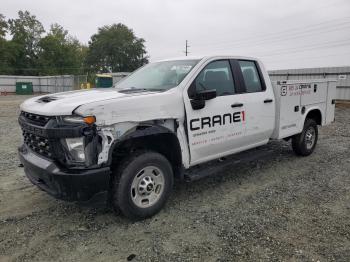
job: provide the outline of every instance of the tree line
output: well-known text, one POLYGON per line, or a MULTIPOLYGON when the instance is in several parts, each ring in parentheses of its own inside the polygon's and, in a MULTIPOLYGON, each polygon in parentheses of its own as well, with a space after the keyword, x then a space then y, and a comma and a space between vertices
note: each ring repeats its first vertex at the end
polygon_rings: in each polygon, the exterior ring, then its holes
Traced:
POLYGON ((98 28, 98 32, 93 35, 87 45, 82 44, 78 39, 72 36, 60 25, 56 23, 52 24, 47 32, 42 24, 35 16, 26 11, 18 11, 18 18, 8 19, 0 13, 0 75, 32 75, 36 76, 43 75, 80 74, 90 74, 109 72, 129 72, 149 62, 145 46, 145 40, 141 38, 136 37, 133 31, 125 25, 120 23, 116 24, 108 25, 98 28))

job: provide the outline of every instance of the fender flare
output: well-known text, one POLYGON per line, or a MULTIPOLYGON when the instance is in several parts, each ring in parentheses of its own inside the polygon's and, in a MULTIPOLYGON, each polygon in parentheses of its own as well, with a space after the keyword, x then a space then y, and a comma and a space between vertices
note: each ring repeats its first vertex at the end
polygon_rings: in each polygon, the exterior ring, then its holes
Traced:
POLYGON ((303 116, 303 123, 305 123, 306 119, 306 118, 309 114, 310 112, 316 110, 314 111, 318 111, 321 117, 320 125, 322 126, 323 124, 324 117, 322 113, 322 110, 317 106, 313 106, 309 108, 308 107, 303 116))

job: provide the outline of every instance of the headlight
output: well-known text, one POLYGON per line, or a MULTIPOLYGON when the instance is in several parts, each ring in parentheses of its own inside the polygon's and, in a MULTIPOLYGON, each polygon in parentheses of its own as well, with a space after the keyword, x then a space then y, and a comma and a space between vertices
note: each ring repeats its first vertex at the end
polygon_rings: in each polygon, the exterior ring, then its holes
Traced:
POLYGON ((85 154, 84 147, 85 149, 84 141, 84 137, 80 137, 78 138, 67 138, 65 139, 66 149, 68 150, 69 154, 73 161, 82 162, 86 161, 85 160, 85 154))
POLYGON ((95 116, 84 116, 86 117, 78 116, 66 116, 62 118, 65 122, 74 123, 85 123, 90 125, 96 122, 96 120, 95 116))
POLYGON ((67 116, 63 117, 63 119, 65 122, 74 123, 84 123, 84 118, 80 116, 67 116))

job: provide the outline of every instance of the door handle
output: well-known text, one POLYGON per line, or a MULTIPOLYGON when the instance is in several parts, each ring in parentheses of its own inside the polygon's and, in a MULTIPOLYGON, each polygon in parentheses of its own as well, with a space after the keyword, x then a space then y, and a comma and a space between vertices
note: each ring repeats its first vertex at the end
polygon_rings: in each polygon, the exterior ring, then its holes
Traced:
POLYGON ((266 99, 265 98, 264 103, 272 103, 273 101, 273 99, 266 99))
POLYGON ((232 104, 231 107, 233 108, 238 107, 242 107, 243 105, 243 103, 234 103, 236 104, 232 104))

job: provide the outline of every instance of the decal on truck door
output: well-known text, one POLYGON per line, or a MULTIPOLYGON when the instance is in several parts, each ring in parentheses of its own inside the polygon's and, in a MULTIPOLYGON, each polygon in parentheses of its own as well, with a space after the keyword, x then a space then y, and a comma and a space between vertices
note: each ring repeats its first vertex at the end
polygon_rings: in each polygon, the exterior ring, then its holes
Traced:
POLYGON ((287 94, 287 86, 281 86, 281 96, 286 96, 287 94))
POLYGON ((311 85, 309 84, 303 84, 299 85, 295 85, 281 86, 281 96, 297 96, 311 94, 311 85))
POLYGON ((240 122, 244 122, 245 120, 245 113, 246 112, 242 111, 240 112, 228 113, 221 115, 215 115, 211 117, 206 117, 191 119, 190 122, 190 130, 193 131, 204 129, 206 127, 210 128, 213 127, 218 126, 235 123, 240 122))
POLYGON ((190 120, 190 131, 192 131, 192 138, 199 138, 191 142, 192 146, 207 144, 214 144, 222 142, 227 139, 231 139, 235 137, 243 135, 242 129, 238 130, 233 127, 238 124, 240 126, 245 123, 246 118, 245 111, 239 111, 232 113, 227 113, 220 115, 215 115, 210 117, 206 117, 196 118, 190 120), (232 131, 222 132, 225 129, 231 129, 229 125, 233 125, 232 131), (208 129, 210 130, 203 130, 208 129))

